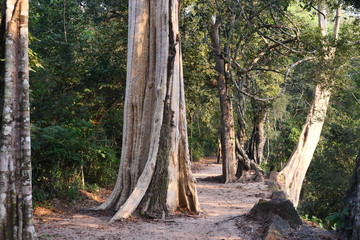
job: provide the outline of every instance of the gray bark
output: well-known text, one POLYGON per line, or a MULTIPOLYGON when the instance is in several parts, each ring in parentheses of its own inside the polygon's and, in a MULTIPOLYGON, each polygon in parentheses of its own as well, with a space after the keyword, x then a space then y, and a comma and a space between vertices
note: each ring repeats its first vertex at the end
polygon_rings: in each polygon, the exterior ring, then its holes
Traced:
POLYGON ((122 154, 118 177, 115 187, 110 197, 97 209, 115 209, 117 212, 112 220, 127 218, 136 211, 152 214, 167 212, 174 212, 177 208, 181 207, 191 211, 198 211, 199 207, 196 190, 195 183, 191 175, 186 126, 185 111, 185 103, 179 29, 178 25, 179 5, 177 0, 166 1, 134 0, 129 2, 129 35, 126 97, 125 104, 122 154))
POLYGON ((345 228, 341 230, 342 234, 345 239, 351 239, 355 240, 360 239, 360 151, 356 160, 356 165, 349 190, 347 192, 344 199, 344 208, 347 208, 349 211, 349 215, 345 219, 345 228))
POLYGON ((1 58, 5 60, 1 62, 0 97, 0 125, 1 123, 0 141, 0 239, 5 240, 36 239, 32 216, 32 186, 31 182, 30 129, 29 94, 28 49, 28 0, 8 0, 3 1, 1 29, 1 58))

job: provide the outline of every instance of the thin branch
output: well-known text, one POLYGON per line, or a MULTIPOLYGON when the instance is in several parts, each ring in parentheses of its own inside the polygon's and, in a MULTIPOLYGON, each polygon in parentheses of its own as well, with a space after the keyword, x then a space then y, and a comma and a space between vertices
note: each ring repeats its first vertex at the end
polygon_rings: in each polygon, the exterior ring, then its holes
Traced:
POLYGON ((269 71, 284 75, 284 73, 280 71, 273 69, 258 68, 253 68, 248 72, 253 71, 269 71))
POLYGON ((360 104, 360 100, 356 97, 354 93, 351 93, 354 98, 357 102, 359 104, 360 104))
POLYGON ((267 101, 273 100, 281 96, 279 96, 279 95, 275 97, 267 98, 261 98, 246 92, 240 88, 236 81, 234 79, 233 82, 237 90, 244 95, 254 99, 254 100, 266 102, 267 101))
POLYGON ((286 47, 285 46, 285 44, 295 41, 296 41, 296 38, 292 38, 294 39, 288 39, 281 42, 276 42, 278 43, 269 46, 260 52, 256 58, 255 57, 246 69, 244 69, 240 70, 241 73, 245 73, 251 70, 254 66, 262 57, 263 56, 267 53, 280 46, 286 47))
POLYGON ((287 70, 284 77, 284 84, 285 84, 290 73, 293 68, 294 68, 298 65, 304 62, 309 61, 315 59, 315 57, 307 57, 303 59, 296 62, 291 65, 290 66, 287 70))
POLYGON ((300 34, 300 31, 296 24, 295 23, 288 15, 289 14, 285 14, 287 13, 281 10, 275 6, 274 7, 276 8, 277 12, 278 12, 282 15, 293 25, 295 30, 294 31, 297 36, 301 35, 300 34))
POLYGON ((317 8, 315 7, 311 4, 311 8, 312 8, 320 14, 325 18, 326 18, 326 15, 321 11, 317 8))
POLYGON ((290 43, 288 42, 296 41, 297 39, 297 37, 293 39, 291 39, 285 40, 281 42, 266 35, 260 31, 256 31, 260 34, 259 35, 265 36, 264 37, 277 44, 278 44, 277 46, 281 45, 281 46, 294 53, 308 54, 312 54, 316 52, 315 51, 311 52, 305 52, 296 50, 289 47, 284 44, 286 43, 290 43), (290 40, 292 41, 289 41, 290 40))
POLYGON ((66 44, 68 41, 67 34, 66 19, 66 1, 64 0, 63 3, 63 22, 64 38, 66 44))
POLYGON ((309 61, 315 59, 315 57, 307 57, 294 63, 289 67, 284 75, 284 83, 280 85, 282 86, 280 93, 277 95, 273 97, 265 98, 261 98, 247 92, 246 92, 241 88, 239 86, 236 81, 233 80, 235 86, 238 91, 245 95, 254 99, 255 100, 264 102, 274 100, 280 97, 284 94, 286 90, 286 86, 288 78, 293 68, 304 62, 309 61))
POLYGON ((285 34, 292 37, 298 37, 299 34, 297 29, 289 27, 284 26, 277 24, 265 24, 263 25, 256 29, 256 30, 260 29, 265 28, 280 29, 281 32, 285 34), (283 30, 290 30, 294 32, 296 34, 294 35, 289 33, 283 30))

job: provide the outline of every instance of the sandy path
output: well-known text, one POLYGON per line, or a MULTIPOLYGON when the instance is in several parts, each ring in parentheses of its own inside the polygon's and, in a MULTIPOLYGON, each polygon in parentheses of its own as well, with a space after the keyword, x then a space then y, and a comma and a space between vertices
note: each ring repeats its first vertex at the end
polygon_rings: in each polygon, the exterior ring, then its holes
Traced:
MULTIPOLYGON (((267 186, 262 183, 241 183, 223 184, 207 182, 199 180, 197 185, 200 202, 203 213, 198 216, 184 217, 171 217, 165 220, 152 221, 138 220, 113 223, 112 224, 106 223, 111 216, 105 216, 89 211, 81 211, 71 214, 52 214, 36 217, 36 223, 38 235, 41 239, 97 239, 106 240, 119 239, 123 240, 164 239, 204 240, 209 239, 251 239, 248 235, 240 232, 236 225, 236 217, 248 212, 258 199, 268 194, 267 186)), ((195 178, 200 179, 205 177, 221 175, 221 164, 207 164, 194 174, 195 178)))

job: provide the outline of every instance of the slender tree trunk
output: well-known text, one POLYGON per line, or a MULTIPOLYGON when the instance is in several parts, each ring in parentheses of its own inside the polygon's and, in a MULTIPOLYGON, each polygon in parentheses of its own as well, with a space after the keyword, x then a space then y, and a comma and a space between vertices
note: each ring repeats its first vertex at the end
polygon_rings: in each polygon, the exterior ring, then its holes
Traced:
POLYGON ((222 154, 221 139, 221 135, 218 139, 217 152, 217 163, 219 164, 221 162, 222 158, 222 154))
POLYGON ((197 212, 199 208, 195 183, 191 175, 187 135, 187 128, 185 114, 185 101, 178 21, 179 7, 177 0, 166 1, 132 0, 129 4, 129 35, 126 97, 125 104, 122 155, 118 178, 114 189, 110 197, 97 209, 115 209, 117 212, 112 220, 127 218, 136 211, 147 214, 163 214, 181 208, 197 212))
MULTIPOLYGON (((235 108, 237 112, 238 118, 237 117, 238 123, 238 134, 235 140, 236 146, 236 155, 238 166, 237 164, 237 169, 236 174, 237 178, 247 179, 248 174, 246 172, 250 170, 250 166, 247 161, 248 157, 246 152, 245 150, 245 146, 247 139, 246 129, 245 112, 245 101, 244 97, 240 91, 236 91, 236 95, 235 108), (244 153, 247 156, 243 156, 244 153)), ((242 86, 241 82, 239 85, 242 86)))
MULTIPOLYGON (((189 157, 191 162, 193 162, 193 160, 194 162, 192 149, 189 145, 189 157)), ((190 128, 190 132, 189 135, 190 139, 193 139, 193 127, 190 128)), ((191 113, 189 118, 191 126, 193 126, 193 116, 191 113)))
POLYGON ((267 111, 266 107, 260 108, 260 109, 255 107, 255 115, 253 119, 253 129, 252 134, 249 145, 249 158, 254 160, 256 164, 260 164, 263 162, 263 158, 264 148, 266 142, 265 129, 265 122, 267 114, 267 111))
POLYGON ((218 80, 218 87, 220 100, 221 116, 221 142, 223 173, 223 179, 225 183, 232 182, 237 179, 236 174, 237 163, 235 155, 235 138, 234 123, 232 105, 231 100, 228 93, 228 89, 226 85, 225 76, 223 75, 219 75, 218 80))
MULTIPOLYGON (((293 202, 294 206, 298 206, 301 189, 304 179, 319 140, 322 129, 325 119, 331 93, 331 91, 327 85, 328 80, 330 77, 323 73, 320 73, 320 82, 316 84, 314 91, 313 100, 304 126, 297 145, 294 150, 286 166, 279 174, 277 179, 279 184, 287 194, 289 199, 293 202)), ((319 2, 319 27, 323 36, 327 36, 326 11, 320 0, 319 2)), ((332 62, 335 56, 335 49, 333 46, 326 50, 326 45, 324 42, 324 52, 327 54, 323 57, 323 61, 330 63, 332 62)), ((341 4, 339 4, 336 14, 334 29, 334 39, 337 40, 340 26, 341 4)))
POLYGON ((1 59, 5 59, 1 63, 0 96, 0 121, 1 125, 0 140, 0 238, 2 240, 36 239, 32 216, 32 191, 31 178, 30 135, 29 92, 28 51, 28 0, 7 0, 3 2, 0 34, 1 38, 1 59))
POLYGON ((215 68, 219 75, 218 76, 217 84, 218 88, 220 102, 221 118, 221 147, 222 153, 223 175, 223 179, 225 183, 231 182, 237 180, 236 173, 237 163, 235 155, 235 138, 234 121, 232 104, 228 87, 225 75, 225 65, 224 61, 221 57, 220 36, 219 28, 221 23, 217 20, 211 27, 210 33, 211 39, 215 54, 216 64, 215 68))

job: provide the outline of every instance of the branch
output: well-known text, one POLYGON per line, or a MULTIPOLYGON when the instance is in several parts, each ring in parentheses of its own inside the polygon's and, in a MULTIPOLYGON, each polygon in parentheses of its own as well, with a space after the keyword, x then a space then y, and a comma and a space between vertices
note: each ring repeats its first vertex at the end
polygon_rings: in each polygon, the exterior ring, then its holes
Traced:
POLYGON ((240 155, 243 159, 244 160, 243 163, 246 168, 250 170, 250 169, 255 170, 257 176, 264 176, 265 174, 264 170, 262 170, 260 166, 253 160, 249 158, 246 152, 241 146, 237 138, 235 138, 235 141, 236 147, 240 155))
POLYGON ((269 71, 284 75, 285 74, 281 72, 274 69, 270 69, 260 68, 254 68, 249 71, 269 71))
POLYGON ((257 31, 259 35, 263 36, 264 37, 277 44, 278 44, 278 46, 280 45, 290 51, 294 53, 311 54, 315 53, 315 51, 311 52, 305 52, 296 50, 289 47, 285 45, 285 43, 289 43, 289 40, 291 40, 290 42, 297 40, 299 39, 297 37, 293 39, 291 39, 285 40, 281 42, 266 35, 260 31, 257 31))
POLYGON ((288 39, 281 42, 278 42, 274 44, 267 47, 259 53, 257 57, 255 57, 246 69, 242 69, 237 62, 235 65, 235 66, 240 73, 244 74, 250 71, 254 66, 262 57, 263 56, 267 53, 280 46, 285 46, 286 43, 290 43, 291 42, 296 41, 296 38, 292 38, 294 39, 288 39))
POLYGON ((237 82, 233 80, 235 86, 237 90, 246 96, 250 97, 255 100, 264 102, 274 100, 280 97, 285 93, 287 81, 292 69, 304 62, 309 61, 315 59, 315 57, 307 57, 303 59, 296 62, 289 66, 289 67, 285 73, 284 76, 284 83, 280 85, 282 86, 281 90, 279 94, 273 97, 265 98, 261 98, 244 91, 244 90, 240 88, 237 82))
POLYGON ((284 84, 286 84, 287 80, 288 77, 292 69, 296 67, 298 65, 304 62, 309 61, 315 59, 315 57, 307 57, 303 59, 296 62, 291 65, 290 66, 287 70, 284 77, 284 84))
MULTIPOLYGON (((296 24, 295 23, 288 15, 288 14, 277 7, 275 6, 274 5, 276 12, 278 12, 286 18, 294 27, 294 31, 297 36, 301 35, 300 34, 300 31, 296 24)), ((271 7, 271 12, 273 12, 273 10, 271 7)))
POLYGON ((358 98, 357 98, 353 92, 351 93, 354 98, 358 103, 359 105, 360 103, 360 102, 358 98))
POLYGON ((273 100, 281 96, 280 95, 280 94, 274 97, 266 98, 261 98, 246 92, 240 88, 236 81, 234 79, 233 81, 235 86, 238 91, 244 95, 250 97, 255 100, 264 102, 273 100))
POLYGON ((317 8, 315 7, 311 4, 311 8, 312 8, 320 14, 325 18, 326 18, 326 15, 321 11, 317 8))

